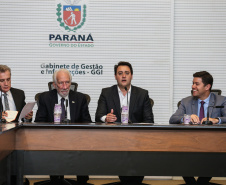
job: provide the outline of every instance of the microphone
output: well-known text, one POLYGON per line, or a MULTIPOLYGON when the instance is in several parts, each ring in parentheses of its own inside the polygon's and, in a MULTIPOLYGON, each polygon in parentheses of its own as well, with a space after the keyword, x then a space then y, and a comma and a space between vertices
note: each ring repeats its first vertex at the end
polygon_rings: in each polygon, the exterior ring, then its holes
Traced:
MULTIPOLYGON (((128 111, 129 109, 128 96, 128 90, 126 86, 125 88, 124 88, 127 93, 127 103, 128 111)), ((128 113, 128 123, 132 124, 130 123, 132 123, 130 120, 129 116, 129 112, 128 113)))
POLYGON ((2 96, 2 89, 0 85, 1 97, 1 101, 0 114, 0 123, 6 123, 6 119, 3 119, 2 117, 3 109, 2 96))
POLYGON ((211 122, 213 121, 209 121, 209 109, 210 107, 217 108, 224 108, 224 106, 208 106, 207 113, 207 120, 203 122, 203 124, 210 125, 214 124, 211 122))

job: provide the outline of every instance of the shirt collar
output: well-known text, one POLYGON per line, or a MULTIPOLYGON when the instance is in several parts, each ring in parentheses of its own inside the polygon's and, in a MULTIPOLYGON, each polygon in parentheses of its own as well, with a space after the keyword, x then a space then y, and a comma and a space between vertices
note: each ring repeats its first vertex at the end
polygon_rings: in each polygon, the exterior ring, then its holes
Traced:
POLYGON ((4 94, 8 94, 6 95, 11 96, 11 94, 10 90, 5 93, 0 91, 0 96, 2 92, 2 96, 4 94))
MULTIPOLYGON (((118 92, 119 93, 123 94, 121 90, 117 84, 118 92)), ((128 93, 131 93, 132 86, 130 84, 130 87, 128 93)))
MULTIPOLYGON (((57 93, 58 97, 58 103, 61 99, 62 98, 64 97, 61 96, 57 93)), ((68 99, 68 95, 66 97, 63 98, 67 99, 68 99)))
POLYGON ((208 97, 204 100, 202 100, 198 99, 198 103, 201 103, 199 102, 204 101, 206 105, 207 104, 208 106, 210 98, 211 94, 211 92, 208 97))

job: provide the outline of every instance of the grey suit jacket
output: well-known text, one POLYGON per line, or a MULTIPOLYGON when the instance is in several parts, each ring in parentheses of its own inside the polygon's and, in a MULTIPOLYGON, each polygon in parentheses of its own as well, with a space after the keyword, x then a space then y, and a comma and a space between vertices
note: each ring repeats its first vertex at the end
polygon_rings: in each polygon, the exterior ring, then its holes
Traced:
MULTIPOLYGON (((92 122, 91 119, 88 108, 88 106, 86 98, 84 94, 70 90, 69 95, 70 112, 71 120, 72 123, 80 123, 85 122, 89 123, 92 122)), ((39 106, 36 115, 35 122, 53 122, 54 120, 54 108, 55 104, 58 104, 58 98, 56 89, 49 91, 41 94, 39 100, 39 106)))
MULTIPOLYGON (((138 87, 134 86, 132 86, 130 99, 129 110, 129 118, 132 122, 133 123, 139 123, 143 122, 150 123, 154 123, 154 119, 151 105, 148 93, 148 91, 138 87)), ((120 99, 119 97, 117 85, 114 85, 114 86, 107 88, 102 89, 102 92, 100 96, 98 101, 98 105, 95 118, 96 122, 101 122, 100 118, 105 115, 106 115, 111 112, 111 109, 113 109, 115 114, 117 118, 116 122, 121 122, 121 114, 120 99)))
MULTIPOLYGON (((184 114, 196 114, 197 116, 198 110, 198 99, 193 97, 194 96, 189 96, 189 97, 182 99, 179 107, 176 112, 172 115, 169 121, 170 124, 177 124, 181 123, 181 119, 183 118, 184 114)), ((221 123, 226 123, 226 97, 214 94, 215 93, 211 93, 210 99, 209 102, 209 106, 224 106, 224 108, 215 108, 211 107, 209 108, 209 112, 210 118, 217 118, 217 117, 221 119, 221 123)))

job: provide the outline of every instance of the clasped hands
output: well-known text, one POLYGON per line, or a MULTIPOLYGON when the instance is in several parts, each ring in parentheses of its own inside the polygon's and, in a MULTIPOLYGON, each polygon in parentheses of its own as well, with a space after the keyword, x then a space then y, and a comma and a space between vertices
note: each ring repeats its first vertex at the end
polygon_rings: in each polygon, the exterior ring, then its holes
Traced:
POLYGON ((116 115, 112 113, 115 111, 112 109, 111 108, 111 112, 106 115, 105 122, 110 123, 115 122, 117 119, 116 115))
MULTIPOLYGON (((194 124, 202 124, 205 120, 206 122, 207 118, 204 118, 200 121, 198 116, 194 114, 192 114, 191 117, 191 122, 194 124)), ((209 118, 209 122, 210 121, 214 124, 216 124, 220 121, 218 119, 214 118, 209 118)))

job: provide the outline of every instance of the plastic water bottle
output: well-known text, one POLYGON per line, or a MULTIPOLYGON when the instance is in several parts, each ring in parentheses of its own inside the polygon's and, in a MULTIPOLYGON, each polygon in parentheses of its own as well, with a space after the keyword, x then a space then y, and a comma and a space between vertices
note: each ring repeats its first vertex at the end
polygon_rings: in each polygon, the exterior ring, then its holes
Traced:
POLYGON ((124 125, 124 123, 128 123, 128 106, 122 106, 121 117, 121 121, 124 125))
POLYGON ((60 104, 55 104, 54 109, 54 123, 60 123, 61 121, 61 115, 62 111, 61 106, 60 104))

